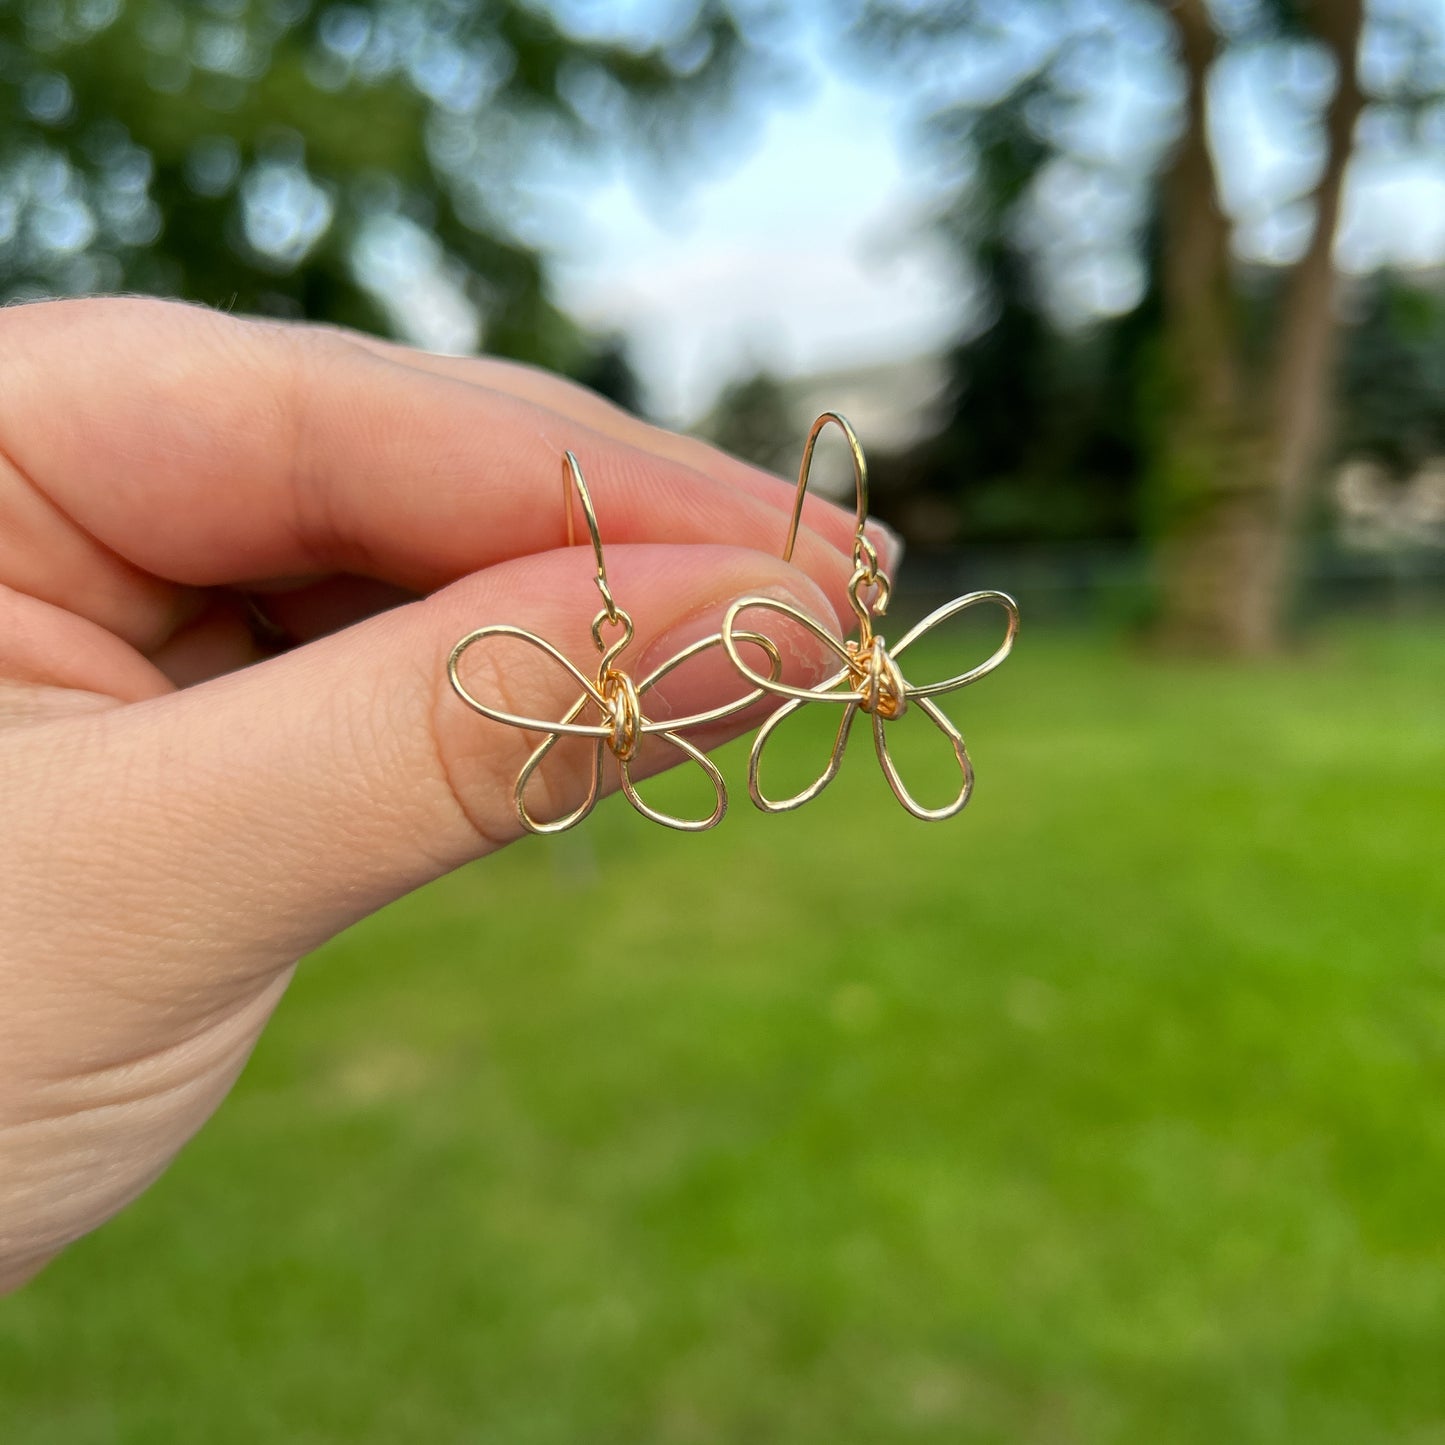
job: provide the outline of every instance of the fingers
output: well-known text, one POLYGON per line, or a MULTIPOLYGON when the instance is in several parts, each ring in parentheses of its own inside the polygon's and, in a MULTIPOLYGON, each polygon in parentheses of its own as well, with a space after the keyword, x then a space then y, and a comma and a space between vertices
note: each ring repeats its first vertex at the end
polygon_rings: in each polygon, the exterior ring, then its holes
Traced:
MULTIPOLYGON (((558 386, 550 406, 539 378, 508 390, 424 368, 331 332, 242 321, 185 305, 119 299, 24 306, 0 315, 0 341, 8 361, 0 381, 0 440, 13 490, 37 495, 27 527, 28 552, 58 559, 27 591, 68 606, 144 648, 153 645, 167 608, 195 607, 184 593, 157 592, 156 579, 180 587, 352 572, 423 592, 500 561, 559 546, 564 536, 559 477, 563 447, 576 451, 591 481, 605 541, 727 542, 780 551, 791 494, 786 485, 694 444, 678 444, 558 386), (51 534, 58 522, 70 522, 81 536, 61 546, 51 534)), ((813 506, 809 517, 829 535, 805 534, 795 558, 842 605, 849 521, 837 507, 813 506)))
MULTIPOLYGON (((28 875, 94 879, 56 927, 76 933, 73 951, 47 944, 104 990, 117 980, 112 961, 79 946, 80 939, 121 927, 164 945, 175 929, 184 938, 171 979, 148 950, 149 989, 192 991, 197 955, 217 977, 281 966, 387 900, 520 835, 512 788, 524 761, 543 736, 490 722, 465 707, 445 680, 447 654, 460 636, 486 623, 515 623, 554 643, 591 677, 598 661, 587 630, 598 600, 575 551, 519 559, 285 655, 190 689, 75 721, 58 774, 37 781, 18 776, 8 812, 23 833, 26 819, 46 819, 33 838, 15 841, 28 875)), ((715 627, 729 599, 762 588, 816 612, 823 602, 806 578, 785 565, 736 548, 620 547, 609 560, 614 589, 637 621, 637 636, 623 663, 640 680, 678 647, 715 627)), ((468 655, 465 682, 506 709, 542 720, 562 719, 580 694, 575 679, 535 649, 504 646, 468 655)), ((701 683, 672 675, 664 698, 643 701, 669 717, 729 701, 749 689, 725 664, 701 683)), ((820 676, 821 653, 797 643, 786 660, 792 678, 820 676)), ((560 799, 580 780, 554 774, 547 783, 560 799)), ((616 787, 616 766, 603 770, 606 789, 616 787)), ((566 750, 575 770, 583 749, 566 750)))
MULTIPOLYGON (((52 717, 0 732, 0 772, 7 824, 0 841, 0 917, 6 920, 6 948, 0 951, 0 1208, 0 1286, 30 1273, 38 1262, 114 1212, 148 1183, 225 1095, 300 955, 383 903, 518 836, 514 781, 543 734, 490 723, 466 707, 447 683, 446 662, 456 639, 484 624, 511 623, 534 630, 595 678, 598 659, 588 631, 599 601, 579 552, 568 549, 517 559, 271 660, 184 690, 52 717)), ((642 683, 684 646, 713 629, 731 598, 761 589, 815 613, 826 603, 802 572, 742 548, 642 546, 617 547, 608 558, 613 590, 636 620, 637 634, 622 663, 642 683)), ((565 717, 578 698, 578 680, 535 647, 467 654, 466 686, 499 706, 547 721, 565 717)), ((748 690, 714 646, 701 672, 679 667, 641 699, 659 721, 733 701, 748 690)), ((587 742, 568 739, 537 773, 542 790, 528 799, 544 819, 558 816, 584 791, 587 742)), ((821 659, 793 640, 783 646, 787 677, 816 677, 821 659)), ((687 739, 708 745, 746 724, 742 717, 687 739)), ((637 771, 686 756, 662 746, 637 771)), ((616 758, 604 754, 603 788, 618 786, 616 758)))
POLYGON ((80 694, 92 693, 94 706, 110 706, 114 700, 137 701, 169 692, 169 685, 163 673, 107 630, 69 611, 0 585, 0 722, 4 725, 27 717, 68 715, 84 707, 80 694))
MULTIPOLYGON (((336 575, 317 582, 273 590, 268 588, 243 592, 220 588, 207 593, 209 604, 200 615, 182 625, 160 646, 146 653, 148 661, 176 686, 188 686, 234 670, 297 645, 341 629, 417 598, 413 594, 369 579, 336 575)), ((0 667, 4 659, 4 645, 0 641, 0 667)))
MULTIPOLYGON (((692 437, 648 424, 585 387, 537 368, 492 357, 449 356, 421 351, 361 333, 337 329, 340 335, 372 352, 418 369, 470 383, 537 404, 609 437, 725 481, 775 507, 792 505, 792 492, 780 493, 777 477, 692 437)), ((841 551, 852 551, 852 513, 811 492, 805 499, 805 525, 841 551)), ((896 535, 878 521, 870 521, 870 532, 887 571, 898 561, 899 543, 896 535)), ((758 550, 781 550, 758 540, 758 550)))

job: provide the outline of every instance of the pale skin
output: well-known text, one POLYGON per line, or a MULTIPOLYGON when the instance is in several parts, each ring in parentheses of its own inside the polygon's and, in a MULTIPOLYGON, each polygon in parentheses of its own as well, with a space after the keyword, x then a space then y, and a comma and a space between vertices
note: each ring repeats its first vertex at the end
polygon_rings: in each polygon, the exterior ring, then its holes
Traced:
MULTIPOLYGON (((591 554, 564 547, 559 458, 567 446, 581 458, 597 504, 614 593, 636 620, 635 676, 710 630, 734 597, 768 592, 820 618, 845 616, 852 516, 811 499, 793 566, 778 560, 792 488, 699 443, 649 427, 558 377, 494 360, 444 358, 333 330, 247 321, 173 303, 117 299, 34 304, 0 314, 0 1291, 16 1287, 151 1184, 229 1091, 303 955, 386 902, 520 837, 512 783, 537 737, 487 722, 461 705, 446 683, 445 658, 458 636, 490 622, 522 624, 590 667, 591 554), (294 647, 266 656, 240 592, 254 592, 294 647)), ((577 694, 566 674, 514 652, 490 683, 530 716, 561 717, 577 694)), ((665 700, 674 715, 725 702, 740 692, 723 659, 678 682, 665 700)), ((790 676, 813 682, 830 667, 828 654, 795 641, 785 658, 790 676)), ((758 721, 753 715, 692 736, 707 747, 758 721)))

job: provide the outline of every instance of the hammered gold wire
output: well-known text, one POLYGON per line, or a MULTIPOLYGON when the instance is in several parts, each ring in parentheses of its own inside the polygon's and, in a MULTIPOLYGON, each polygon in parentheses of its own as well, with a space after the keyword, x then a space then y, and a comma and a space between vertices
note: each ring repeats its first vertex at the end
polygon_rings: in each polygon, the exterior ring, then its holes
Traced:
MULTIPOLYGON (((599 654, 595 680, 589 680, 559 649, 536 634, 511 624, 492 624, 474 630, 455 643, 446 666, 451 686, 464 703, 490 720, 546 735, 524 764, 513 791, 514 810, 522 826, 532 833, 559 833, 582 821, 598 800, 603 746, 617 758, 622 791, 634 808, 647 818, 680 831, 705 831, 721 822, 727 811, 727 790, 721 773, 703 752, 677 734, 680 730, 706 726, 729 718, 757 701, 764 693, 759 686, 735 701, 678 719, 657 722, 645 716, 641 695, 684 661, 723 641, 720 631, 688 645, 651 672, 640 684, 615 664, 633 639, 634 625, 630 615, 616 603, 607 578, 606 563, 594 506, 576 456, 569 450, 564 453, 562 485, 568 547, 576 544, 572 492, 579 497, 595 560, 594 581, 604 604, 590 625, 591 636, 599 654), (463 654, 478 641, 503 635, 525 640, 561 664, 580 684, 584 692, 559 721, 537 720, 488 705, 475 697, 461 680, 459 666, 463 654), (640 799, 629 768, 645 736, 659 735, 700 765, 716 791, 714 811, 704 819, 685 819, 661 812, 640 799), (546 822, 536 818, 526 804, 526 786, 546 756, 563 736, 585 737, 595 742, 588 791, 581 805, 561 818, 546 822), (595 724, 576 721, 591 703, 605 721, 595 724), (610 642, 601 635, 604 625, 621 629, 610 642)), ((782 675, 781 657, 772 641, 759 634, 739 630, 734 637, 758 647, 767 658, 771 682, 782 675)))
POLYGON ((839 412, 825 411, 815 420, 805 444, 782 560, 792 561, 817 440, 830 422, 841 428, 852 456, 855 485, 855 528, 848 596, 858 620, 858 638, 841 644, 806 613, 774 598, 744 597, 729 607, 722 625, 723 646, 743 677, 761 690, 787 700, 762 725, 750 751, 748 778, 749 794, 761 811, 786 812, 815 798, 839 771, 854 717, 859 710, 870 715, 878 761, 895 799, 914 817, 937 822, 959 813, 970 798, 975 775, 961 733, 930 698, 968 685, 1001 664, 1011 650, 1020 623, 1016 602, 1001 591, 969 593, 938 609, 912 628, 891 652, 872 624, 886 613, 893 588, 865 531, 868 510, 867 461, 855 431, 839 412), (895 656, 934 626, 971 607, 988 603, 1000 605, 1008 618, 1004 643, 981 665, 938 683, 918 687, 906 681, 895 656), (762 792, 759 776, 760 759, 767 741, 785 717, 812 702, 838 702, 846 706, 824 772, 807 788, 785 800, 770 799, 762 792), (755 674, 742 658, 734 641, 758 635, 737 630, 737 618, 748 609, 773 611, 794 620, 836 653, 845 666, 812 689, 798 688, 755 674), (926 807, 910 796, 888 748, 885 725, 903 716, 914 702, 948 739, 963 781, 954 801, 937 808, 926 807))

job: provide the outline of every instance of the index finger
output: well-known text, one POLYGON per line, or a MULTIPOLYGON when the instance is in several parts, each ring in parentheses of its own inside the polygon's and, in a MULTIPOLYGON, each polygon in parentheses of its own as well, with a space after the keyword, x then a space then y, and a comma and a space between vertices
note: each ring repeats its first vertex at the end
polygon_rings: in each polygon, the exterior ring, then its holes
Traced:
MULTIPOLYGON (((777 552, 791 495, 786 484, 750 468, 741 486, 738 463, 718 454, 715 468, 669 456, 534 399, 413 365, 333 331, 246 321, 178 303, 110 298, 19 307, 0 316, 0 447, 27 480, 89 537, 127 565, 176 584, 213 585, 339 572, 357 573, 427 592, 470 571, 564 544, 565 524, 556 491, 560 454, 568 446, 581 457, 595 496, 605 542, 727 542, 777 552)), ((795 560, 840 601, 852 528, 846 513, 828 506, 811 512, 815 524, 795 560)))

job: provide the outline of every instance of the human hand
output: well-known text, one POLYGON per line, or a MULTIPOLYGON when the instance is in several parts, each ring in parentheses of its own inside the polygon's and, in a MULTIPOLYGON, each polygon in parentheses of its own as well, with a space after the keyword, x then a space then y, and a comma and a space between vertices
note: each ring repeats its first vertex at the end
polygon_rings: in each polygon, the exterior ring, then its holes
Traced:
MULTIPOLYGON (((303 953, 384 903, 519 836, 512 784, 536 737, 482 721, 450 692, 444 662, 458 636, 490 621, 528 626, 586 667, 596 603, 590 567, 565 550, 559 479, 564 446, 579 454, 597 502, 614 591, 638 624, 629 666, 637 675, 715 627, 729 600, 766 591, 821 617, 844 614, 852 516, 813 500, 792 567, 778 560, 791 489, 702 445, 649 427, 557 377, 497 361, 442 358, 336 331, 244 321, 169 302, 114 300, 42 303, 0 313, 0 1047, 0 1289, 15 1286, 145 1188, 225 1097, 303 953), (242 591, 263 594, 266 616, 300 646, 273 658, 258 651, 242 591)), ((505 691, 537 717, 562 716, 577 691, 560 669, 508 653, 505 691)), ((740 679, 719 666, 668 694, 671 716, 738 697, 740 679)), ((788 670, 811 682, 830 664, 795 644, 788 670)), ((746 724, 736 719, 694 739, 711 746, 746 724)))

